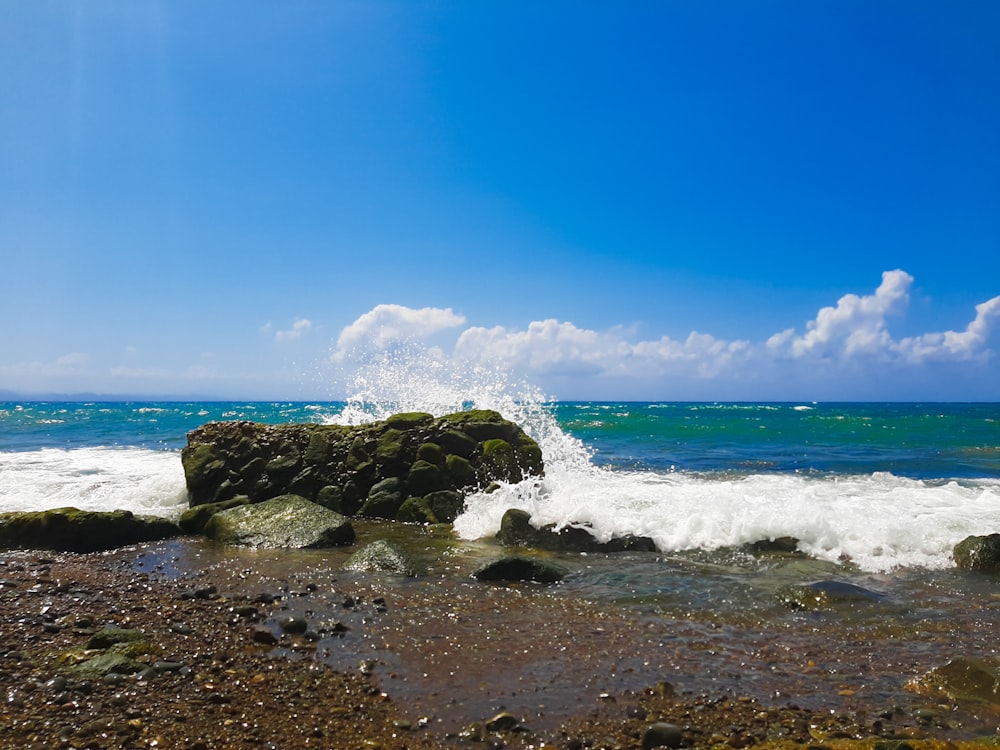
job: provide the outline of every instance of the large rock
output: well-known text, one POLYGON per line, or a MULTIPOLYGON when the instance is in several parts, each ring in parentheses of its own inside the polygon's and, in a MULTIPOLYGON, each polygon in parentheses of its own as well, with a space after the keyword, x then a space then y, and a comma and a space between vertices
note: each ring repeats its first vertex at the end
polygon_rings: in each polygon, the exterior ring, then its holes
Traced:
POLYGON ((1000 572, 1000 534, 994 533, 983 536, 969 536, 953 547, 953 557, 957 566, 963 569, 985 572, 1000 572))
POLYGON ((80 510, 74 507, 64 507, 45 511, 15 512, 0 514, 0 548, 47 549, 61 551, 90 552, 107 550, 129 545, 169 538, 182 533, 178 525, 166 519, 152 516, 137 516, 126 510, 97 512, 80 510))
POLYGON ((234 545, 269 548, 321 548, 350 545, 355 541, 354 529, 346 517, 297 495, 284 495, 261 503, 242 505, 218 512, 211 516, 204 528, 205 534, 215 540, 234 545))
POLYGON ((461 509, 465 492, 483 488, 496 481, 515 482, 545 472, 540 447, 522 429, 493 410, 472 410, 436 418, 424 413, 399 414, 380 422, 358 426, 307 424, 269 425, 243 421, 208 423, 190 432, 182 458, 191 506, 226 502, 243 495, 253 504, 291 492, 344 514, 396 519, 427 522, 450 522, 461 509))

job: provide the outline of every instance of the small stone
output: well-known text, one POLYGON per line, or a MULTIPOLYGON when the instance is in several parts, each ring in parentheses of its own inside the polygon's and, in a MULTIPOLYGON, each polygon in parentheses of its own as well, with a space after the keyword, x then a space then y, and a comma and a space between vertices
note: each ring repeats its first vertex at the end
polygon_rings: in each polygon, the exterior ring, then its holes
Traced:
POLYGON ((279 620, 279 627, 286 633, 300 634, 305 633, 308 629, 308 623, 304 618, 296 616, 289 616, 279 620))
POLYGON ((261 626, 257 626, 251 632, 251 638, 256 643, 264 645, 273 645, 277 644, 279 640, 269 628, 261 626))
POLYGON ((664 722, 657 722, 650 725, 646 730, 643 736, 642 743, 643 750, 649 750, 662 747, 673 748, 677 748, 681 746, 682 734, 681 729, 676 725, 664 722))
POLYGON ((500 731, 514 731, 519 729, 521 725, 520 720, 512 714, 508 712, 503 712, 496 715, 485 723, 486 730, 491 732, 500 731))

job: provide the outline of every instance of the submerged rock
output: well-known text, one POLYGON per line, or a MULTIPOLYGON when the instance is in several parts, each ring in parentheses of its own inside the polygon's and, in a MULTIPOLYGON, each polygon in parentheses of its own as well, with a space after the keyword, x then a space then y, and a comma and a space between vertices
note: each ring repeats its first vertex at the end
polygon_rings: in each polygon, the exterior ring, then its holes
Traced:
POLYGON ((348 570, 368 572, 386 572, 410 577, 418 575, 417 567, 410 556, 398 546, 385 540, 378 540, 364 546, 352 555, 344 564, 344 568, 348 570))
POLYGON ((102 551, 139 543, 166 539, 180 534, 181 530, 178 525, 166 519, 152 516, 137 516, 126 510, 104 511, 100 512, 79 510, 73 506, 42 511, 0 513, 0 548, 44 549, 78 552, 102 551))
MULTIPOLYGON (((286 494, 296 494, 350 516, 358 514, 375 517, 424 522, 451 522, 461 509, 465 491, 484 488, 497 481, 515 482, 545 473, 540 446, 515 424, 492 410, 472 410, 436 418, 424 413, 399 414, 381 422, 358 426, 307 424, 269 425, 243 421, 208 423, 190 432, 181 456, 191 507, 228 502, 243 495, 253 504, 286 494)), ((199 515, 190 517, 192 529, 204 518, 199 515)))
POLYGON ((506 546, 520 546, 562 552, 593 552, 656 551, 655 543, 648 537, 626 536, 612 539, 607 542, 600 542, 585 528, 567 526, 557 531, 554 523, 538 528, 532 526, 530 513, 519 509, 510 509, 504 514, 496 539, 506 546))
POLYGON ((355 540, 355 531, 346 517, 297 495, 284 495, 261 503, 242 505, 213 514, 204 528, 206 536, 224 543, 243 546, 273 548, 318 548, 351 545, 355 540))
POLYGON ((970 701, 994 703, 1000 703, 1000 664, 994 661, 961 658, 952 660, 910 683, 908 687, 915 692, 936 696, 942 694, 952 701, 970 701))
POLYGON ((779 592, 779 600, 791 609, 820 609, 837 605, 837 604, 866 602, 873 603, 885 601, 887 597, 883 594, 851 583, 833 580, 822 580, 813 583, 783 587, 779 592))
POLYGON ((515 556, 509 556, 492 561, 482 566, 472 574, 477 580, 493 582, 526 581, 533 581, 541 583, 555 583, 563 579, 569 574, 569 570, 560 565, 530 558, 515 556))
POLYGON ((1000 534, 994 533, 983 536, 969 536, 953 547, 953 557, 957 566, 963 569, 984 572, 1000 572, 1000 534))

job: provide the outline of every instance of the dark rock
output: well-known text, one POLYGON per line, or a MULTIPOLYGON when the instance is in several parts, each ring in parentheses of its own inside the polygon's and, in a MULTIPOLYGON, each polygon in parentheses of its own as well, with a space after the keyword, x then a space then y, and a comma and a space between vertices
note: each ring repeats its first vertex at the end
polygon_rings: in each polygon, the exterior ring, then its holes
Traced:
POLYGON ((565 527, 557 532, 553 523, 537 529, 530 523, 531 517, 525 510, 511 509, 504 514, 496 539, 506 546, 518 546, 565 552, 602 552, 606 553, 632 551, 657 551, 652 538, 628 536, 614 539, 600 543, 587 529, 578 527, 565 527))
MULTIPOLYGON (((192 507, 247 497, 252 504, 285 494, 295 494, 345 514, 394 519, 402 512, 404 519, 425 522, 451 522, 460 511, 467 491, 482 489, 496 482, 515 482, 545 472, 541 452, 536 442, 496 411, 474 410, 436 418, 424 413, 400 414, 381 422, 358 426, 307 424, 268 425, 243 421, 208 423, 189 433, 182 460, 192 507), (412 502, 402 509, 408 498, 423 498, 426 502, 412 502)), ((208 523, 200 514, 184 521, 193 529, 208 523)))
POLYGON ((363 547, 348 558, 344 565, 344 569, 365 572, 384 572, 413 577, 418 574, 417 567, 411 558, 399 547, 385 540, 378 540, 363 547))
POLYGON ((147 640, 147 636, 140 630, 135 629, 113 628, 104 628, 93 635, 88 641, 86 647, 88 649, 107 649, 114 645, 122 643, 132 643, 147 640))
POLYGON ((957 566, 963 569, 982 572, 1000 572, 1000 534, 994 533, 984 536, 969 536, 953 547, 953 557, 957 566))
POLYGON ((748 552, 755 555, 769 555, 773 554, 778 555, 802 555, 798 550, 799 539, 791 536, 784 536, 782 537, 764 539, 745 545, 744 549, 748 552))
POLYGON ((681 746, 682 740, 682 733, 681 728, 676 725, 664 722, 657 722, 650 725, 643 734, 642 743, 643 750, 650 750, 663 747, 672 748, 677 748, 681 746))
POLYGON ((884 594, 850 583, 833 580, 823 580, 803 585, 794 585, 782 587, 778 593, 780 601, 791 609, 801 609, 812 610, 832 607, 838 604, 869 603, 884 602, 887 598, 884 594))
POLYGON ((555 583, 566 577, 569 573, 568 569, 556 564, 529 558, 513 556, 498 559, 488 563, 476 570, 473 575, 477 580, 498 582, 511 581, 533 581, 541 583, 555 583))
POLYGON ((166 519, 150 516, 137 516, 126 510, 97 512, 80 510, 73 506, 43 511, 0 513, 0 548, 43 549, 78 552, 90 552, 107 550, 138 543, 161 540, 175 536, 182 532, 178 525, 166 519))
POLYGON ((232 508, 213 515, 205 527, 206 535, 223 543, 245 546, 271 548, 319 548, 349 545, 355 542, 354 529, 346 517, 299 496, 285 495, 264 502, 232 508))

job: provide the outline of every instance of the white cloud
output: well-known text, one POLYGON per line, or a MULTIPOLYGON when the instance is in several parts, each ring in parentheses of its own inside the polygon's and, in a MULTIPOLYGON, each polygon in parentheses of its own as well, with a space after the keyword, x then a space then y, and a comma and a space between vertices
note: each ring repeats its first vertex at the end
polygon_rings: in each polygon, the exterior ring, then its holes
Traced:
MULTIPOLYGON (((275 341, 279 343, 298 339, 307 331, 311 328, 312 324, 309 319, 296 319, 290 330, 280 330, 275 333, 275 341)), ((265 332, 270 331, 270 322, 264 328, 265 332)))
POLYGON ((0 373, 16 376, 46 377, 59 376, 66 376, 78 374, 84 370, 89 362, 90 358, 88 354, 80 352, 72 352, 58 357, 54 360, 46 362, 36 361, 17 363, 0 366, 0 373))
POLYGON ((908 361, 916 363, 928 361, 965 361, 989 356, 988 341, 996 319, 1000 317, 1000 295, 976 306, 976 315, 963 332, 948 331, 941 333, 929 333, 914 337, 904 338, 899 342, 898 349, 908 361))
POLYGON ((872 295, 860 296, 849 294, 842 296, 836 306, 821 308, 815 319, 808 322, 806 334, 798 337, 792 328, 776 334, 767 340, 766 345, 774 354, 787 353, 794 357, 816 356, 833 359, 863 355, 885 355, 893 350, 892 340, 888 332, 886 317, 899 313, 907 306, 913 277, 899 269, 883 273, 881 284, 872 295))
POLYGON ((409 341, 425 340, 442 331, 458 327, 465 323, 464 316, 454 313, 450 307, 445 309, 429 307, 416 309, 394 304, 380 304, 357 319, 341 331, 332 358, 339 362, 358 350, 371 351, 384 350, 409 341))
MULTIPOLYGON (((902 318, 909 303, 914 277, 899 269, 883 272, 880 285, 869 295, 846 294, 832 306, 822 307, 801 331, 790 327, 760 341, 722 339, 697 330, 682 338, 640 339, 632 329, 621 327, 593 331, 555 318, 529 322, 525 328, 472 326, 456 332, 450 346, 439 338, 433 352, 441 367, 498 366, 548 389, 555 382, 583 393, 607 385, 606 393, 738 393, 751 397, 758 391, 785 396, 796 383, 803 387, 797 392, 851 394, 850 383, 860 383, 873 394, 873 384, 885 385, 878 393, 894 393, 895 378, 908 372, 916 376, 921 365, 932 363, 959 363, 988 360, 993 355, 990 338, 1000 326, 1000 295, 977 306, 974 319, 961 331, 946 331, 896 339, 889 327, 893 317, 902 318)), ((433 308, 413 309, 397 305, 379 305, 342 330, 332 359, 342 362, 351 352, 392 353, 405 344, 417 342, 429 352, 428 338, 463 325, 465 318, 449 309, 433 308)))

